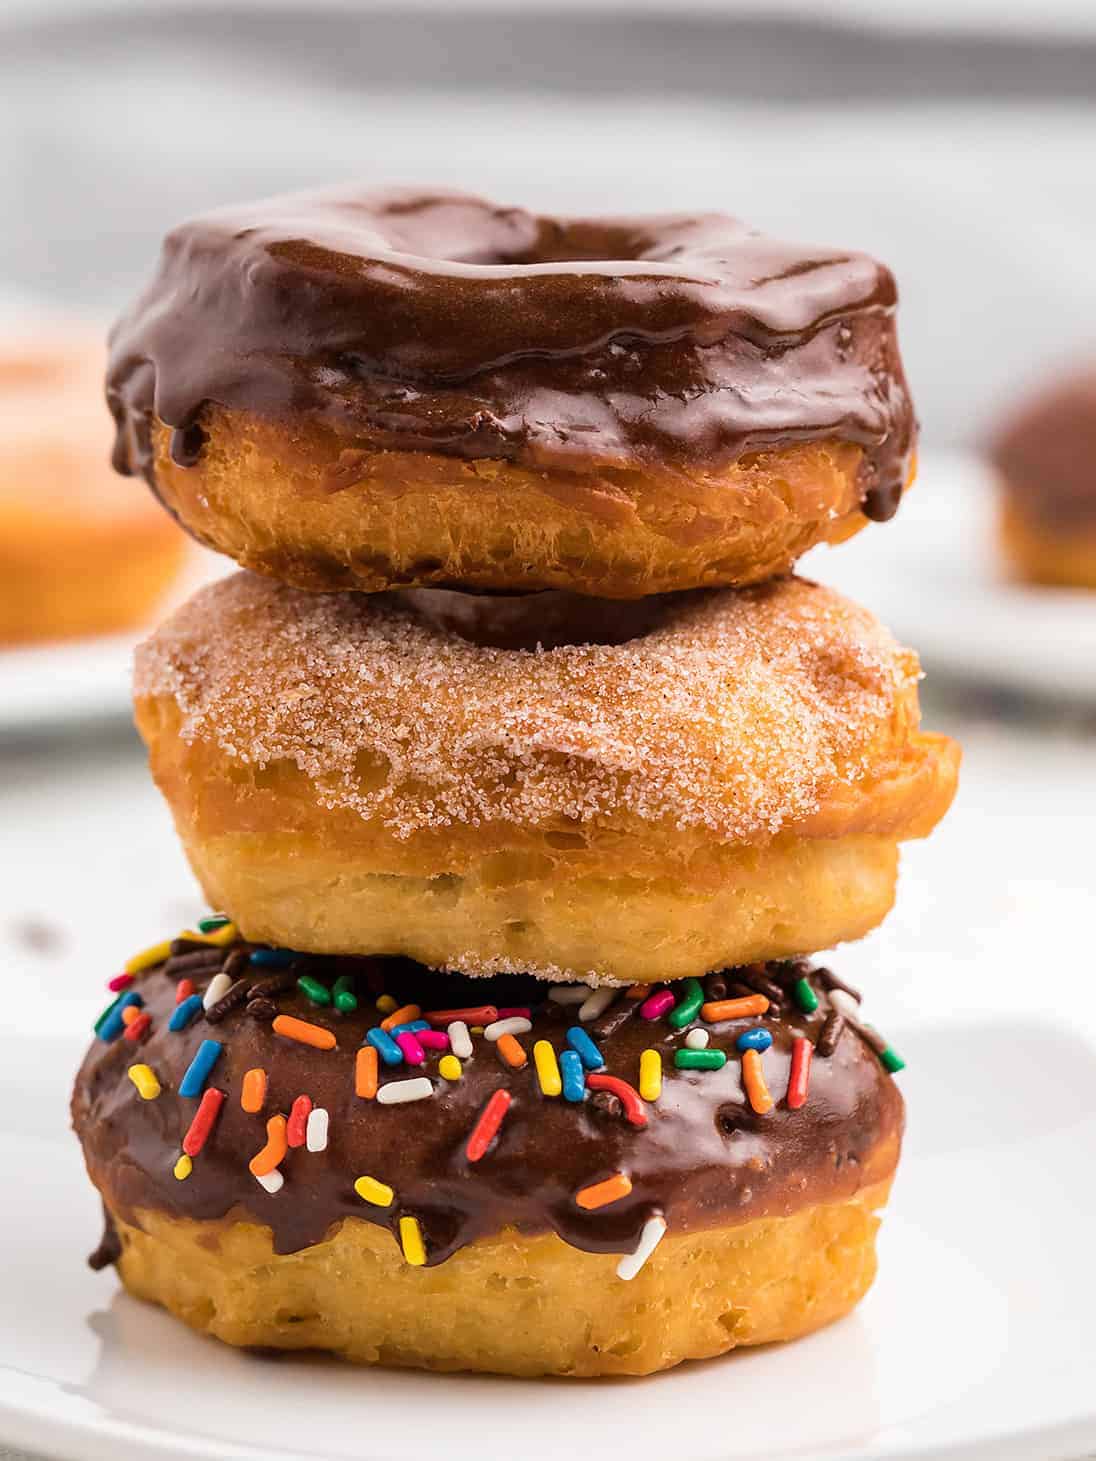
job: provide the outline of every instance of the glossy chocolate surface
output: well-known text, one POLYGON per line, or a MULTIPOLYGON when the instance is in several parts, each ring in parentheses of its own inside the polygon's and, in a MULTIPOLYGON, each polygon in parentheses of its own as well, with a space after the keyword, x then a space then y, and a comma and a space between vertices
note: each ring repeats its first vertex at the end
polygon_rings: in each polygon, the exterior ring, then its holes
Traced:
POLYGON ((1049 527, 1096 526, 1096 362, 1058 381, 1028 400, 1006 419, 991 444, 991 457, 1011 495, 1023 513, 1049 527))
POLYGON ((150 431, 156 417, 173 428, 172 455, 183 466, 197 460, 203 445, 201 410, 207 402, 277 420, 311 422, 378 447, 496 458, 563 470, 673 468, 716 470, 748 452, 803 441, 838 439, 863 446, 863 510, 878 521, 893 515, 909 474, 916 425, 894 334, 895 286, 890 271, 864 254, 781 242, 720 214, 590 219, 549 218, 458 194, 340 188, 225 209, 185 223, 166 237, 156 277, 113 330, 107 394, 118 428, 115 465, 155 481, 150 431))
MULTIPOLYGON (((662 1054, 663 1082, 660 1099, 642 1104, 648 1123, 640 1129, 601 1092, 578 1103, 542 1095, 533 1065, 534 1041, 548 1039, 558 1053, 568 1048, 567 1031, 578 1024, 577 1007, 549 1001, 545 983, 518 977, 474 980, 427 971, 407 961, 302 958, 291 974, 306 970, 328 986, 340 974, 352 973, 360 1007, 349 1014, 315 1006, 294 986, 255 1009, 241 1000, 215 1023, 201 1015, 182 1033, 167 1029, 176 998, 176 977, 159 967, 135 984, 153 1021, 143 1040, 94 1041, 76 1081, 72 1114, 92 1178, 112 1208, 129 1220, 143 1208, 196 1219, 248 1218, 270 1226, 278 1252, 292 1252, 321 1241, 332 1225, 351 1215, 396 1231, 401 1214, 420 1220, 429 1263, 439 1263, 464 1244, 513 1226, 525 1233, 551 1231, 587 1251, 631 1252, 649 1215, 660 1211, 673 1232, 708 1229, 851 1197, 865 1184, 889 1177, 904 1121, 901 1096, 865 1037, 846 1024, 830 1054, 815 1051, 806 1105, 790 1110, 786 1098, 793 1041, 801 1035, 816 1044, 832 1011, 824 971, 809 974, 820 1006, 810 1015, 798 1009, 790 988, 808 966, 790 963, 708 976, 717 995, 721 980, 730 996, 766 986, 781 1002, 764 1015, 702 1026, 728 1061, 720 1070, 680 1070, 673 1063, 687 1032, 639 1015, 640 1001, 620 991, 604 1014, 581 1026, 600 1049, 608 1073, 637 1085, 640 1054, 650 1047, 662 1054), (473 1005, 532 1006, 533 1030, 518 1037, 529 1058, 525 1068, 510 1069, 494 1044, 477 1035, 459 1083, 441 1080, 435 1051, 423 1067, 381 1068, 381 1083, 425 1074, 434 1086, 431 1098, 400 1106, 355 1095, 355 1057, 367 1030, 380 1020, 374 1002, 379 987, 428 1011, 473 1005), (264 1144, 268 1116, 287 1113, 302 1093, 331 1114, 326 1151, 290 1150, 281 1166, 285 1187, 271 1196, 248 1171, 248 1161, 264 1144), (227 1096, 212 1133, 185 1182, 172 1173, 199 1100, 179 1097, 179 1083, 202 1040, 224 1043, 209 1083, 227 1096), (736 1036, 761 1025, 774 1039, 760 1059, 775 1109, 757 1115, 744 1094, 736 1036), (491 1094, 503 1088, 513 1097, 498 1136, 478 1163, 466 1159, 467 1139, 491 1094), (274 1008, 334 1032, 337 1048, 317 1051, 273 1032, 274 1008), (620 1171, 629 1175, 633 1188, 626 1198, 590 1212, 575 1204, 576 1191, 620 1171), (253 1067, 269 1073, 263 1111, 249 1115, 239 1104, 243 1077, 253 1067), (395 1189, 395 1203, 388 1210, 366 1204, 353 1191, 356 1177, 371 1175, 395 1189), (126 1072, 138 1060, 151 1066, 163 1087, 158 1099, 141 1100, 126 1072)), ((250 968, 240 978, 257 982, 272 971, 250 968)), ((199 993, 212 975, 198 974, 199 993)))

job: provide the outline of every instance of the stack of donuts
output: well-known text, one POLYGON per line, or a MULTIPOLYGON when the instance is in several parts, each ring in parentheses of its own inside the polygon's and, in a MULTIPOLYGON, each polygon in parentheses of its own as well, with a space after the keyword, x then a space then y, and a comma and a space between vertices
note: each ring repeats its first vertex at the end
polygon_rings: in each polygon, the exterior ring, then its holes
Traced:
POLYGON ((632 1375, 808 1332, 848 1312, 873 1280, 876 1223, 898 1161, 903 1121, 896 1053, 865 1017, 860 994, 814 953, 869 932, 892 906, 900 841, 927 835, 954 795, 958 747, 919 728, 917 660, 862 608, 791 572, 801 553, 892 517, 911 478, 915 423, 896 343, 893 277, 864 254, 777 242, 721 215, 583 219, 538 216, 465 196, 346 188, 225 210, 183 225, 167 238, 155 278, 114 330, 108 384, 121 472, 140 475, 187 530, 245 570, 202 591, 140 648, 135 673, 136 722, 212 915, 128 961, 75 1084, 73 1119, 108 1220, 95 1264, 115 1263, 126 1288, 233 1345, 331 1350, 354 1361, 530 1375, 632 1375))

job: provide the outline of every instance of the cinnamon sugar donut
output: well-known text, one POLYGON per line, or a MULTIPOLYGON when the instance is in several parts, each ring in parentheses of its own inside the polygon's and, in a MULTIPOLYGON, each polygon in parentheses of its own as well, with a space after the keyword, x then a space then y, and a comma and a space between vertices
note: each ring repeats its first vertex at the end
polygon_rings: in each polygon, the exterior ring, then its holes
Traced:
MULTIPOLYGON (((503 609, 504 641, 536 643, 543 616, 557 648, 500 648, 468 640, 490 610, 480 600, 462 618, 444 595, 313 596, 244 573, 204 589, 138 650, 135 687, 137 722, 190 860, 211 904, 228 910, 248 937, 315 953, 404 954, 427 965, 481 974, 520 970, 544 977, 638 982, 671 979, 824 947, 868 932, 891 907, 899 841, 927 834, 951 802, 959 748, 918 728, 917 660, 865 612, 824 587, 791 578, 748 590, 687 593, 639 606, 635 638, 615 619, 610 643, 564 643, 558 602, 535 595, 503 609)), ((570 637, 588 640, 602 608, 588 602, 570 637)))
POLYGON ((10 340, 0 347, 0 645, 95 634, 121 629, 144 620, 181 566, 187 539, 161 514, 123 489, 108 465, 109 425, 102 403, 102 349, 89 336, 46 329, 33 339, 10 340))
POLYGON ((808 1333, 849 1311, 874 1278, 876 1220, 898 1161, 904 1106, 890 1073, 902 1065, 830 972, 801 963, 735 971, 655 996, 658 1009, 618 991, 593 1014, 589 990, 512 977, 475 982, 396 961, 306 958, 282 950, 279 967, 250 961, 246 945, 211 950, 184 938, 169 958, 142 973, 101 1021, 73 1090, 73 1120, 108 1222, 94 1265, 115 1262, 126 1289, 231 1345, 330 1350, 359 1363, 571 1376, 642 1375, 683 1361, 808 1333), (510 1008, 518 1033, 496 1039, 494 1016, 510 1008), (212 981, 225 991, 204 1010, 212 981))
POLYGON ((1008 418, 992 443, 991 456, 1000 480, 999 535, 1004 554, 1017 577, 1038 584, 1096 589, 1096 363, 1077 369, 1034 395, 1008 418))
POLYGON ((107 392, 118 426, 116 466, 145 476, 168 508, 198 539, 250 568, 311 591, 433 585, 497 591, 555 588, 621 599, 694 587, 754 583, 786 570, 812 545, 845 539, 867 520, 891 517, 911 476, 915 422, 895 339, 895 283, 886 268, 858 252, 810 248, 766 238, 723 215, 572 219, 539 216, 458 194, 337 189, 222 210, 182 225, 167 238, 156 277, 114 330, 107 392))

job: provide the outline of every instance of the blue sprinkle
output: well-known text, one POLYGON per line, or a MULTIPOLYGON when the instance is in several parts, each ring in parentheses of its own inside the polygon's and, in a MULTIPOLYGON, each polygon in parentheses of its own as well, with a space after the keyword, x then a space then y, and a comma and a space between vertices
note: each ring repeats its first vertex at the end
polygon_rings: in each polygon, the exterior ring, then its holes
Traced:
POLYGON ((196 1098, 201 1096, 209 1076, 221 1053, 223 1046, 221 1042, 207 1039, 202 1041, 179 1086, 179 1096, 186 1098, 196 1098))
POLYGON ((572 1102, 583 1102, 586 1093, 585 1074, 581 1058, 574 1049, 561 1052, 559 1062, 562 1080, 563 1094, 566 1100, 572 1102))
POLYGON ((169 1020, 168 1027, 171 1032, 178 1032, 184 1030, 201 1011, 204 998, 198 994, 193 994, 185 999, 175 1007, 169 1020))
POLYGON ((249 963, 257 967, 270 968, 284 968, 290 965, 299 957, 294 950, 270 948, 268 949, 256 949, 251 953, 249 963))
POLYGON ((773 1042, 771 1033, 765 1028, 759 1027, 744 1031, 737 1037, 736 1048, 742 1052, 749 1050, 762 1052, 770 1048, 773 1042))
POLYGON ((603 1067, 605 1063, 601 1051, 585 1030, 579 1026, 575 1026, 568 1029, 566 1038, 569 1044, 578 1055, 584 1067, 588 1070, 596 1070, 603 1067))
POLYGON ((414 1034, 422 1030, 426 1030, 431 1028, 429 1021, 420 1019, 392 1027, 389 1033, 393 1040, 400 1034, 409 1033, 414 1034))
POLYGON ((141 995, 134 991, 130 991, 123 994, 100 1021, 96 1028, 96 1032, 100 1039, 110 1043, 120 1036, 125 1028, 122 1013, 125 1008, 133 1006, 142 1007, 144 1002, 141 995))
POLYGON ((365 1042, 376 1048, 381 1059, 389 1066, 397 1066, 403 1062, 403 1054, 400 1048, 387 1032, 378 1027, 373 1027, 366 1032, 365 1042))

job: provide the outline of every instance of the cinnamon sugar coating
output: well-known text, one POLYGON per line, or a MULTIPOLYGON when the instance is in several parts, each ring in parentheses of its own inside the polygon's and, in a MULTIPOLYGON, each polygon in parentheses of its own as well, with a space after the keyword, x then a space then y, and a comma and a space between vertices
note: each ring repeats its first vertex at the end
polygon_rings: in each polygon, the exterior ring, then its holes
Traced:
POLYGON ((745 591, 682 595, 661 627, 622 645, 570 645, 543 652, 480 647, 422 621, 408 605, 373 596, 314 596, 241 573, 202 590, 137 650, 135 692, 138 702, 165 698, 176 702, 182 740, 212 742, 228 759, 256 768, 289 761, 313 783, 320 806, 379 822, 399 839, 427 829, 493 824, 587 823, 618 812, 735 842, 765 840, 817 813, 829 786, 859 782, 916 730, 918 661, 865 611, 818 584, 790 578, 745 591))

